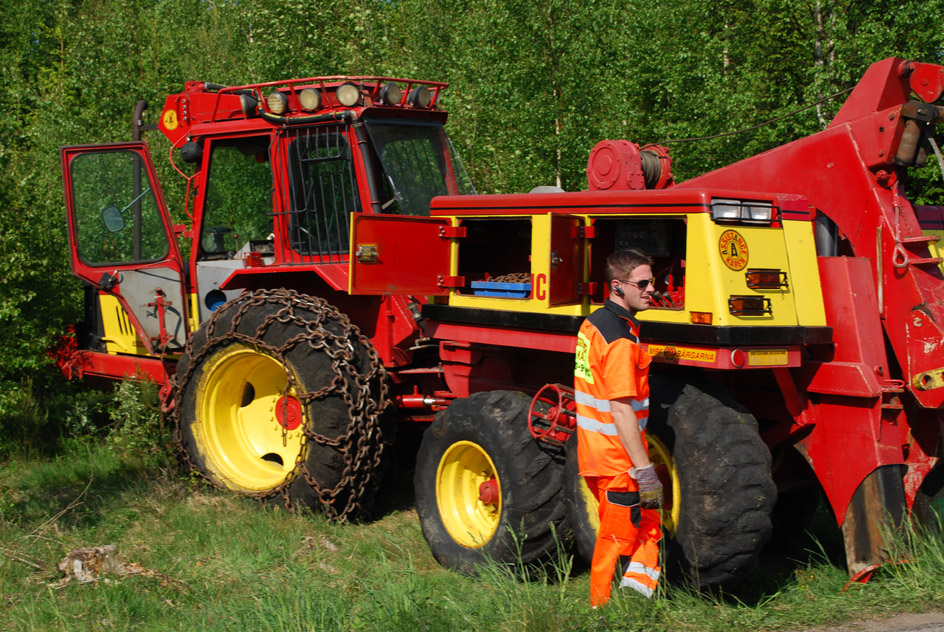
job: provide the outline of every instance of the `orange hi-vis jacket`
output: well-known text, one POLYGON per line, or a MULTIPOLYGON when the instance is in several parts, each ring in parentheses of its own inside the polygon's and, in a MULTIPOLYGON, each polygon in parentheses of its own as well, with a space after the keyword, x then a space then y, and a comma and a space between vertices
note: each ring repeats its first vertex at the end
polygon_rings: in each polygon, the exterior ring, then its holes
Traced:
POLYGON ((577 409, 578 461, 581 476, 612 476, 627 472, 633 465, 617 434, 610 409, 610 400, 629 397, 645 442, 645 426, 648 419, 649 399, 648 368, 652 358, 638 346, 639 323, 628 310, 608 299, 603 308, 594 311, 582 324, 578 333, 574 386, 577 409))

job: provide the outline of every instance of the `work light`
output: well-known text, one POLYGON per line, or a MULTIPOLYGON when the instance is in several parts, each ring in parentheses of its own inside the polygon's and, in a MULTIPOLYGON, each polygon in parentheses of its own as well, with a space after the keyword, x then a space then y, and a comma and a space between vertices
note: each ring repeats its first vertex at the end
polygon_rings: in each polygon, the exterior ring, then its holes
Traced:
POLYGON ((399 105, 402 98, 402 91, 399 85, 395 83, 388 83, 383 85, 380 90, 379 97, 381 102, 386 105, 399 105))
POLYGON ((341 105, 349 107, 354 105, 358 102, 360 95, 358 88, 352 83, 348 82, 343 84, 337 88, 336 95, 337 99, 341 105))
POLYGON ((321 105, 321 97, 318 91, 313 88, 304 88, 299 95, 299 100, 301 107, 307 111, 313 111, 319 109, 321 105))
POLYGON ((287 110, 288 102, 287 96, 280 92, 276 91, 269 94, 267 98, 267 105, 270 112, 277 115, 282 115, 287 110))
POLYGON ((419 86, 410 91, 407 100, 410 105, 414 107, 423 108, 429 107, 431 100, 431 94, 427 86, 419 86))

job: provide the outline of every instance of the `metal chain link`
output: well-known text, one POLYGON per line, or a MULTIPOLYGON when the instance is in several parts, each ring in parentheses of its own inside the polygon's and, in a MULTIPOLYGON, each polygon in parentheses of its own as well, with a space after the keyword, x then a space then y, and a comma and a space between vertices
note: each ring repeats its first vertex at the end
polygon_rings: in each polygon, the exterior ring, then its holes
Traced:
MULTIPOLYGON (((292 470, 277 487, 252 495, 262 500, 281 495, 285 507, 291 510, 296 506, 288 488, 300 475, 313 490, 323 510, 330 518, 340 521, 354 519, 365 514, 377 484, 385 443, 379 416, 389 404, 386 373, 379 356, 367 339, 347 316, 322 299, 279 288, 249 292, 219 308, 204 325, 207 340, 198 350, 192 347, 193 335, 188 341, 185 353, 190 359, 183 372, 172 378, 173 401, 168 414, 173 418, 175 443, 184 466, 218 488, 226 489, 192 462, 181 433, 182 398, 194 373, 208 355, 228 344, 236 342, 258 350, 279 360, 285 370, 287 381, 283 396, 291 393, 301 404, 304 430, 297 459, 292 470), (331 382, 316 390, 303 392, 285 355, 303 343, 330 358, 333 375, 331 382), (335 449, 342 455, 343 465, 338 484, 326 489, 313 476, 304 462, 308 442, 335 449), (316 432, 309 408, 315 403, 339 394, 347 407, 349 419, 346 431, 334 438, 316 432), (266 333, 275 323, 295 326, 300 332, 277 345, 264 341, 266 333), (239 325, 247 315, 265 311, 276 307, 251 334, 239 333, 239 325), (358 369, 356 348, 359 344, 368 358, 368 366, 362 371, 358 369), (332 323, 339 332, 334 334, 325 327, 332 323)), ((283 425, 283 442, 287 441, 287 428, 283 425)))

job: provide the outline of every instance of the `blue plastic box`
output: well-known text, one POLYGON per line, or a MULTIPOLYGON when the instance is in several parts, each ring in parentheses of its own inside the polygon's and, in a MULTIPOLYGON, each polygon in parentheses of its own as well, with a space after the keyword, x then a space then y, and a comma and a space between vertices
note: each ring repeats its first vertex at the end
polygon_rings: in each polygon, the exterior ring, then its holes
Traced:
POLYGON ((481 296, 507 298, 529 298, 531 290, 531 283, 512 283, 485 281, 471 281, 474 296, 481 296))

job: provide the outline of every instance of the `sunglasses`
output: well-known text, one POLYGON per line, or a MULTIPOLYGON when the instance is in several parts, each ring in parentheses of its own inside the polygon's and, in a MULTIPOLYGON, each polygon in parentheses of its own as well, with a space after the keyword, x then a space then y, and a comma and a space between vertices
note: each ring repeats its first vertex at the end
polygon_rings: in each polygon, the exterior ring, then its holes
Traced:
POLYGON ((654 287, 655 278, 651 278, 638 281, 624 280, 620 280, 619 279, 620 283, 624 283, 632 285, 636 287, 640 291, 645 291, 648 287, 654 287))

